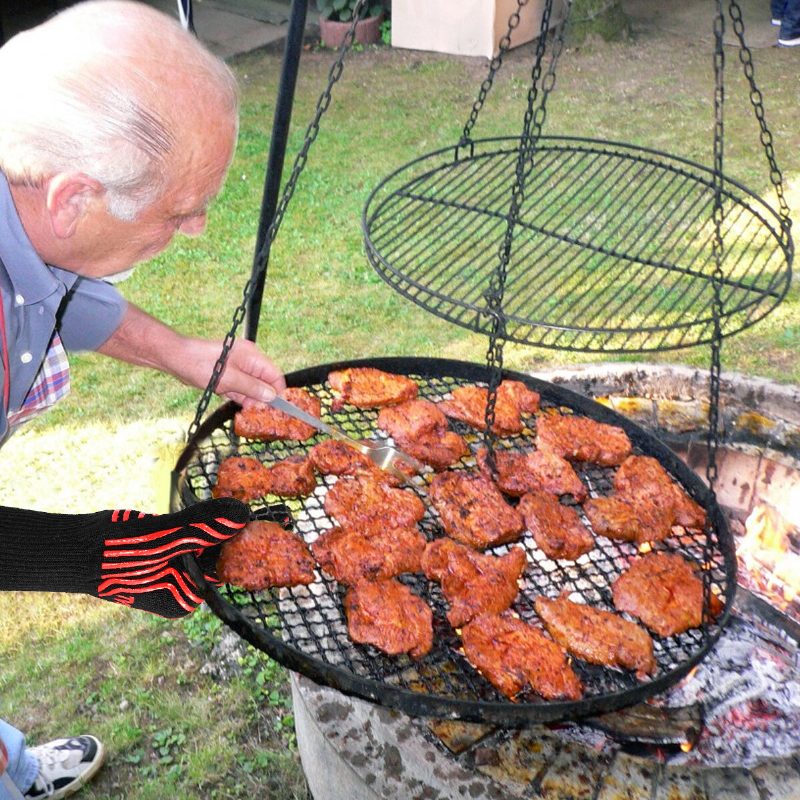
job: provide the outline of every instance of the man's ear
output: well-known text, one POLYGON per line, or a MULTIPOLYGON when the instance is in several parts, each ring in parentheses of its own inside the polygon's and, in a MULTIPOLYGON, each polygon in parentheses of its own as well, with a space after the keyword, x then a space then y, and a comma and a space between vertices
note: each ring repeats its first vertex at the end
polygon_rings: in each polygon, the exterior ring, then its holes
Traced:
POLYGON ((54 234, 59 238, 68 238, 74 233, 81 219, 98 201, 102 202, 105 189, 99 182, 83 173, 61 173, 50 179, 47 188, 46 204, 54 234))

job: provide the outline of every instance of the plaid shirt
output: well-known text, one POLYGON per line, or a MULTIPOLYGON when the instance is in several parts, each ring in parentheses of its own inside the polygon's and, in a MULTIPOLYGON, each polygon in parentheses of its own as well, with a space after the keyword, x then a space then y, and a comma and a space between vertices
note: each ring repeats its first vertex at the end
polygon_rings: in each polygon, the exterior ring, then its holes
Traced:
POLYGON ((58 332, 54 332, 43 362, 32 385, 19 410, 8 413, 7 418, 10 431, 48 409, 61 399, 68 395, 70 387, 69 362, 58 332))

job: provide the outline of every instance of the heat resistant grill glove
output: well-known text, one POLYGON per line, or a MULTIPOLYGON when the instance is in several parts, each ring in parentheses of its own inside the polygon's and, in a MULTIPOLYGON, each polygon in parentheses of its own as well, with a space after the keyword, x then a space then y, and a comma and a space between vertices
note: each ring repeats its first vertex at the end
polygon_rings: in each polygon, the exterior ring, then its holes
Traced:
POLYGON ((220 544, 241 530, 250 518, 250 507, 229 497, 201 502, 179 512, 162 515, 150 515, 135 511, 104 511, 91 514, 67 515, 0 507, 0 590, 56 591, 84 593, 169 618, 181 617, 193 611, 202 601, 193 582, 182 566, 181 555, 189 553, 201 555, 206 549, 220 544))

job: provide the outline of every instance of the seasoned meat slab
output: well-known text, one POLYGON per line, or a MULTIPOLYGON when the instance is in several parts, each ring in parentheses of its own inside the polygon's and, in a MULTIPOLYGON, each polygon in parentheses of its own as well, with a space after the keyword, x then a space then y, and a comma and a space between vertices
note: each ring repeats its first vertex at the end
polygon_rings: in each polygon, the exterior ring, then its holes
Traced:
POLYGON ((337 395, 331 405, 333 411, 341 410, 347 403, 360 408, 372 408, 386 406, 406 401, 417 396, 418 386, 414 380, 405 376, 397 375, 369 367, 355 367, 329 372, 328 381, 337 395))
MULTIPOLYGON (((540 450, 524 451, 495 450, 495 456, 498 475, 497 485, 507 495, 519 497, 530 491, 541 490, 555 495, 570 494, 580 503, 587 495, 586 488, 569 462, 552 452, 540 450)), ((480 449, 477 456, 478 463, 484 475, 490 477, 486 449, 480 449)))
POLYGON ((595 533, 611 539, 640 543, 660 541, 671 535, 672 529, 673 514, 670 506, 656 505, 648 501, 637 501, 618 494, 606 497, 591 498, 582 505, 595 533))
POLYGON ((537 419, 537 436, 539 449, 548 450, 570 460, 593 463, 603 466, 613 466, 621 464, 631 452, 632 446, 627 434, 621 428, 603 423, 578 415, 544 414, 537 419))
POLYGON ((554 600, 539 596, 534 603, 536 611, 543 621, 547 630, 554 640, 572 654, 590 663, 619 668, 634 670, 640 679, 653 674, 656 668, 652 639, 643 628, 611 612, 572 602, 565 595, 554 600))
MULTIPOLYGON (((237 435, 250 439, 266 441, 287 440, 304 441, 310 438, 317 432, 314 427, 267 405, 247 408, 237 412, 234 418, 234 430, 237 435)), ((303 389, 291 387, 284 392, 284 398, 315 417, 320 417, 321 409, 320 400, 303 389)))
MULTIPOLYGON (((702 581, 695 575, 695 567, 678 554, 653 551, 634 560, 626 571, 615 580, 612 586, 614 604, 617 609, 632 614, 658 635, 664 637, 680 633, 702 624, 703 594, 702 581)), ((709 607, 712 618, 722 610, 722 603, 717 596, 711 593, 709 607)))
POLYGON ((484 555, 444 537, 428 544, 422 559, 422 568, 427 578, 440 582, 442 591, 450 606, 446 617, 454 628, 458 628, 476 616, 487 612, 498 613, 510 607, 519 592, 518 582, 527 564, 526 554, 522 548, 515 547, 503 556, 484 555))
POLYGON ((479 474, 472 474, 461 471, 450 471, 436 474, 431 481, 429 492, 430 502, 438 513, 445 531, 451 537, 478 550, 515 540, 522 533, 524 526, 522 518, 516 509, 509 505, 492 481, 479 474))
POLYGON ((382 409, 378 417, 378 426, 389 433, 394 439, 400 449, 422 462, 438 470, 452 465, 468 452, 468 448, 463 438, 449 429, 447 419, 436 404, 424 399, 415 399, 382 409))
MULTIPOLYGON (((521 412, 534 413, 539 409, 539 395, 518 381, 502 381, 498 387, 493 432, 500 436, 513 435, 521 432, 523 428, 521 412)), ((485 416, 488 397, 488 388, 473 386, 459 386, 452 391, 452 399, 439 402, 438 406, 447 416, 461 421, 481 431, 485 428, 485 416)))
POLYGON ((614 478, 614 486, 617 492, 634 503, 643 503, 669 509, 672 514, 671 524, 676 524, 689 528, 700 529, 704 527, 706 515, 704 509, 692 499, 688 495, 669 475, 661 464, 653 457, 631 455, 621 464, 614 478))
MULTIPOLYGON (((362 475, 367 475, 375 480, 394 486, 399 484, 400 480, 393 474, 380 468, 366 455, 362 453, 346 442, 330 439, 318 443, 311 448, 308 455, 316 471, 323 475, 349 476, 362 475)), ((403 464, 397 464, 397 468, 402 469, 403 464)))
POLYGON ((404 585, 394 578, 375 581, 363 581, 348 589, 344 599, 349 635, 353 641, 374 646, 390 655, 407 653, 414 658, 420 658, 430 651, 433 641, 432 612, 425 602, 404 585))
POLYGON ((337 527, 323 533, 310 547, 320 566, 340 583, 351 585, 365 579, 371 580, 392 577, 405 572, 421 572, 421 560, 426 544, 426 539, 417 528, 388 528, 366 536, 360 532, 337 527))
POLYGON ((296 455, 279 461, 267 469, 267 481, 268 493, 285 497, 302 497, 311 494, 316 486, 316 478, 313 466, 310 460, 306 456, 296 455))
POLYGON ((340 526, 367 534, 390 527, 412 527, 424 517, 425 509, 423 503, 413 492, 388 486, 368 475, 361 475, 340 478, 325 496, 324 509, 340 526))
POLYGON ((574 560, 593 549, 595 543, 592 534, 583 524, 575 509, 561 504, 555 496, 540 490, 523 495, 518 507, 528 529, 539 547, 549 558, 558 559, 574 560))
POLYGON ((241 532, 223 544, 217 564, 217 574, 223 582, 253 591, 274 587, 281 587, 312 583, 314 579, 315 560, 302 539, 294 533, 285 530, 277 523, 265 521, 252 521, 241 532))
POLYGON ((548 700, 579 700, 583 693, 583 686, 569 664, 562 648, 543 634, 538 628, 528 624, 506 612, 500 615, 488 614, 477 617, 462 629, 462 639, 467 660, 504 695, 513 700, 518 693, 528 685, 538 694, 548 700))
POLYGON ((248 502, 269 492, 269 473, 266 467, 257 459, 250 457, 228 457, 219 465, 216 482, 212 489, 212 496, 216 498, 223 497, 232 497, 244 502, 248 502))

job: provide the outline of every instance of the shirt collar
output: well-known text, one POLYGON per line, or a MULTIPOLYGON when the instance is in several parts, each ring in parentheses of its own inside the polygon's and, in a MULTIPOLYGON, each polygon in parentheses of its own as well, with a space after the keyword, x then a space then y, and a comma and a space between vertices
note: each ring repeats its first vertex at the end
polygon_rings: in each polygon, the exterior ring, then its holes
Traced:
POLYGON ((40 302, 65 284, 68 288, 78 279, 76 274, 47 266, 36 252, 26 234, 16 209, 6 177, 0 171, 0 258, 10 279, 15 297, 22 297, 25 304, 40 302))

